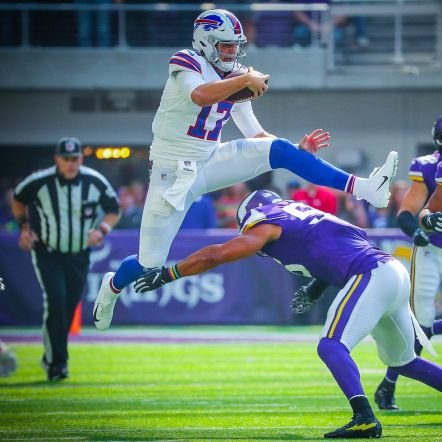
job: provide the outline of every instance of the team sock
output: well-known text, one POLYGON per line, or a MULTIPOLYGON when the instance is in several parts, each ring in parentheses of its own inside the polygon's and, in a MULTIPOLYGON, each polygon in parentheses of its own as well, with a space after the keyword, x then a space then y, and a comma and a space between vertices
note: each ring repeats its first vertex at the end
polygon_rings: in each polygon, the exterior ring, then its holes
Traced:
POLYGON ((283 168, 289 170, 304 179, 314 184, 330 187, 342 191, 349 191, 353 186, 355 180, 354 176, 347 173, 316 156, 304 150, 299 148, 288 140, 282 138, 278 138, 273 141, 271 145, 269 157, 270 165, 272 169, 283 168))
POLYGON ((434 322, 432 328, 432 334, 434 335, 438 335, 442 334, 442 319, 435 321, 434 322))
POLYGON ((124 259, 121 263, 118 269, 114 275, 111 282, 114 288, 118 290, 121 290, 128 285, 136 280, 143 275, 144 268, 138 261, 137 255, 131 255, 124 259))
POLYGON ((416 357, 413 361, 400 367, 393 367, 399 374, 419 381, 434 388, 439 391, 442 391, 442 367, 420 357, 416 357))
POLYGON ((374 417, 374 415, 372 409, 366 396, 364 395, 362 396, 358 396, 352 397, 349 401, 350 404, 352 408, 354 414, 358 413, 370 416, 370 417, 374 417))
POLYGON ((365 396, 360 379, 360 374, 358 369, 348 350, 342 343, 335 339, 326 338, 322 338, 318 345, 318 354, 330 371, 341 389, 349 401, 352 397, 360 396, 365 396))

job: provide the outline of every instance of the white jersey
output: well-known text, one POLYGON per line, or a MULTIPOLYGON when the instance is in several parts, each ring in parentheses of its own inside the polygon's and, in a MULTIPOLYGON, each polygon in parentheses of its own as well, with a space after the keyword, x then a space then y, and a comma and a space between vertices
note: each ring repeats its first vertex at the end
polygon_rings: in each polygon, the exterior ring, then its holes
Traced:
POLYGON ((151 159, 193 160, 198 161, 207 160, 220 143, 222 127, 229 120, 231 115, 245 137, 252 137, 263 131, 255 117, 250 102, 236 104, 226 101, 222 101, 211 106, 200 107, 191 101, 191 92, 200 85, 218 80, 223 78, 204 57, 194 50, 181 50, 171 57, 169 65, 169 76, 162 95, 161 102, 154 119, 152 126, 154 137, 151 148, 151 159))

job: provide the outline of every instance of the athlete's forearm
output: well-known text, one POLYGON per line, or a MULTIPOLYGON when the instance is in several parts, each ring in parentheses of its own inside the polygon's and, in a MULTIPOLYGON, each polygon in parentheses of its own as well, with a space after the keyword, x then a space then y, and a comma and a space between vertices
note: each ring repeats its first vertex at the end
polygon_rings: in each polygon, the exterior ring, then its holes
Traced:
POLYGON ((236 77, 222 80, 218 80, 198 86, 191 94, 192 101, 199 106, 209 106, 222 101, 234 93, 237 92, 251 84, 250 83, 247 73, 236 77))
POLYGON ((177 268, 181 277, 195 275, 199 274, 216 267, 228 261, 223 258, 219 251, 223 245, 220 244, 217 244, 208 246, 190 255, 177 265, 177 268))

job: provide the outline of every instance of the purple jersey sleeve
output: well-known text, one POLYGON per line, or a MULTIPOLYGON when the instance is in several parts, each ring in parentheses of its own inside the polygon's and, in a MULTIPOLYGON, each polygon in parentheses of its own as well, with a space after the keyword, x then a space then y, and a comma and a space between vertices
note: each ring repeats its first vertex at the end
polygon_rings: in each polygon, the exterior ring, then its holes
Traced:
POLYGON ((271 257, 281 264, 288 270, 294 273, 302 273, 307 276, 312 276, 330 284, 342 287, 352 275, 368 272, 376 267, 379 261, 386 262, 391 256, 369 243, 365 231, 334 216, 312 208, 300 202, 288 201, 283 201, 254 209, 243 228, 243 231, 263 223, 279 225, 282 231, 279 239, 268 244, 262 249, 263 253, 271 257))
POLYGON ((435 186, 435 177, 437 166, 441 159, 440 155, 438 151, 432 153, 434 154, 419 157, 414 159, 411 163, 409 171, 409 176, 412 181, 421 182, 425 184, 428 190, 429 195, 434 192, 435 186))
POLYGON ((438 186, 442 186, 442 162, 439 162, 437 166, 435 177, 435 181, 438 186))

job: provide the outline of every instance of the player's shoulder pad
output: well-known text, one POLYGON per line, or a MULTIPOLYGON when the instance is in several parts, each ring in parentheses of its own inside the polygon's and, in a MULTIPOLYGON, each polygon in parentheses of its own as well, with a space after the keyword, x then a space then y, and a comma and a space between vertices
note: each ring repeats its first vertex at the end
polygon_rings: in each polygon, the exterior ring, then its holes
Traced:
POLYGON ((408 175, 411 180, 421 182, 424 180, 424 170, 427 168, 424 166, 433 165, 438 162, 438 158, 434 154, 426 155, 414 158, 411 162, 408 175))
POLYGON ((244 232, 267 219, 265 214, 262 212, 256 209, 251 209, 249 214, 245 217, 241 226, 240 227, 240 232, 242 233, 244 232))
POLYGON ((204 62, 204 58, 195 50, 184 49, 177 52, 170 58, 169 65, 169 74, 178 71, 187 71, 196 72, 202 74, 202 63, 204 62))

